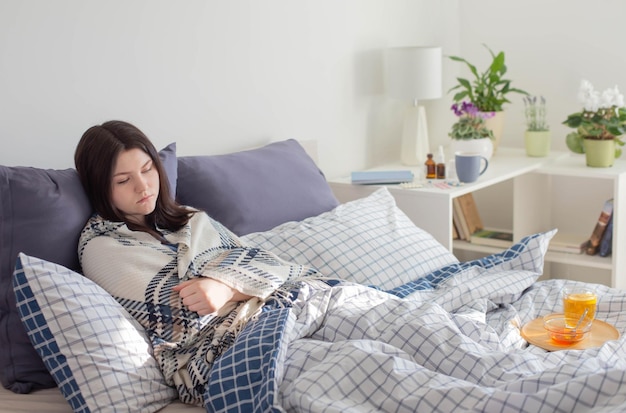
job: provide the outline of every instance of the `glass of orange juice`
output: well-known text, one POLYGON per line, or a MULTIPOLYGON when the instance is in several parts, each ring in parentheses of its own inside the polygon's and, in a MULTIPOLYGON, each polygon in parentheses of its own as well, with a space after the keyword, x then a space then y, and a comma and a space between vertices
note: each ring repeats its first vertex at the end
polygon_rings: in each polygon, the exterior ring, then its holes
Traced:
POLYGON ((568 324, 574 324, 568 327, 574 328, 582 318, 579 328, 583 328, 591 324, 595 317, 597 300, 597 296, 593 289, 586 287, 566 287, 563 291, 563 300, 564 314, 568 324))

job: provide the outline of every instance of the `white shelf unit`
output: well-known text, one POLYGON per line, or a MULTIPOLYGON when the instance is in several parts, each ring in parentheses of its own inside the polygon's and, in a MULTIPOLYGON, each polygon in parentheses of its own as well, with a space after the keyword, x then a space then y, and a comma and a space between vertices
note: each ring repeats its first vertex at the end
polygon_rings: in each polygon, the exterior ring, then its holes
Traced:
POLYGON ((596 224, 605 201, 611 197, 614 201, 612 254, 606 257, 549 252, 545 261, 551 266, 548 270, 554 278, 570 278, 599 283, 626 290, 626 256, 620 253, 626 245, 626 219, 621 211, 626 205, 626 161, 618 159, 611 168, 594 168, 585 166, 585 156, 572 154, 542 166, 532 173, 521 177, 515 183, 514 196, 515 200, 514 227, 533 232, 553 227, 588 239, 596 224))
MULTIPOLYGON (((397 204, 415 224, 432 234, 436 239, 462 259, 482 256, 501 251, 501 248, 475 245, 465 241, 452 240, 452 221, 453 199, 470 192, 474 193, 485 225, 512 229, 515 242, 527 235, 556 228, 562 231, 579 234, 584 238, 590 235, 605 200, 613 196, 615 209, 614 220, 613 255, 605 257, 549 252, 546 256, 546 273, 548 277, 580 279, 626 289, 626 258, 615 252, 626 245, 626 218, 620 219, 619 207, 626 204, 626 161, 618 160, 612 168, 587 168, 583 156, 562 152, 553 152, 546 158, 527 157, 523 149, 501 148, 491 159, 487 172, 474 183, 446 189, 425 185, 420 188, 403 188, 397 185, 387 185, 397 204)), ((349 176, 328 181, 339 200, 345 202, 365 196, 377 189, 380 185, 351 185, 349 176)), ((409 167, 396 163, 376 167, 371 170, 411 169, 418 176, 421 167, 409 167)))

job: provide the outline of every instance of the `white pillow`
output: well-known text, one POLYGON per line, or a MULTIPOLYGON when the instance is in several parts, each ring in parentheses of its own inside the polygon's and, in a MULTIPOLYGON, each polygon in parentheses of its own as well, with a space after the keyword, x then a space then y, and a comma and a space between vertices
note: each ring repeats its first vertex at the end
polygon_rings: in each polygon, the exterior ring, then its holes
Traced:
POLYGON ((38 353, 74 412, 154 412, 164 407, 177 397, 177 392, 166 384, 156 361, 152 356, 150 343, 144 330, 111 295, 90 280, 64 267, 20 253, 17 260, 13 280, 18 310, 29 337, 38 353))
POLYGON ((417 227, 396 205, 393 197, 385 186, 366 197, 343 204, 328 212, 297 222, 287 222, 268 231, 249 234, 241 238, 247 244, 267 249, 290 261, 315 267, 326 276, 336 277, 366 285, 372 285, 385 290, 399 286, 423 276, 443 266, 458 262, 455 256, 427 232, 417 227))

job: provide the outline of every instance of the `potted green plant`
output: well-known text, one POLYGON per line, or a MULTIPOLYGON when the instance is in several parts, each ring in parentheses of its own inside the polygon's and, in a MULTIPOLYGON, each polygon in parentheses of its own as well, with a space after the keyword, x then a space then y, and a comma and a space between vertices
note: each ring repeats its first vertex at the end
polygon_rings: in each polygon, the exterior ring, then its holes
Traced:
POLYGON ((462 151, 479 152, 489 160, 493 153, 493 132, 486 126, 486 119, 493 117, 493 112, 482 112, 471 102, 464 101, 460 104, 456 103, 450 107, 458 119, 452 126, 451 130, 448 134, 452 140, 452 148, 453 152, 462 151))
POLYGON ((504 118, 503 105, 510 102, 507 96, 511 93, 516 93, 527 95, 529 94, 521 89, 511 87, 511 80, 503 78, 507 72, 507 67, 505 63, 505 55, 503 51, 495 54, 487 45, 483 44, 491 54, 492 62, 486 70, 479 72, 475 65, 469 63, 466 59, 456 56, 447 56, 454 61, 464 63, 470 70, 474 77, 471 81, 467 79, 459 77, 457 78, 458 84, 450 89, 448 93, 456 91, 453 98, 453 102, 460 102, 467 98, 481 112, 491 112, 496 114, 488 121, 487 126, 494 131, 494 150, 496 149, 502 135, 504 118))
POLYGON ((546 101, 544 97, 530 96, 524 96, 526 126, 525 137, 525 146, 527 155, 535 157, 544 157, 548 155, 550 149, 551 135, 546 119, 546 101))
POLYGON ((624 105, 624 97, 619 91, 617 86, 607 89, 601 93, 595 90, 592 84, 586 80, 581 80, 578 97, 583 106, 583 110, 569 115, 563 124, 576 130, 566 135, 566 143, 569 149, 576 153, 586 153, 586 165, 594 167, 605 167, 612 166, 615 159, 621 156, 622 151, 621 146, 625 145, 621 137, 626 131, 626 109, 624 105))

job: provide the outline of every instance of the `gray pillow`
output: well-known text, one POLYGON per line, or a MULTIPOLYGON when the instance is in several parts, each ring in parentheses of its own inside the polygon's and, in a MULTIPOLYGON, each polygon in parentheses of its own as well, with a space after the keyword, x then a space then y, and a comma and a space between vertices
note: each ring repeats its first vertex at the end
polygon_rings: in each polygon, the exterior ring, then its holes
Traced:
POLYGON ((339 204, 323 174, 297 141, 291 139, 269 144, 260 148, 223 155, 178 157, 177 198, 179 202, 205 211, 212 217, 238 235, 267 230, 288 221, 298 221, 331 210, 339 204))
MULTIPOLYGON (((0 350, 0 380, 3 386, 17 393, 27 393, 36 389, 56 386, 40 358, 30 342, 18 314, 11 280, 19 252, 59 264, 75 271, 79 270, 77 247, 79 234, 92 212, 91 206, 74 169, 56 170, 27 167, 14 167, 0 166, 0 350)), ((176 146, 173 142, 160 152, 173 193, 175 193, 177 167, 176 156, 176 146)))

